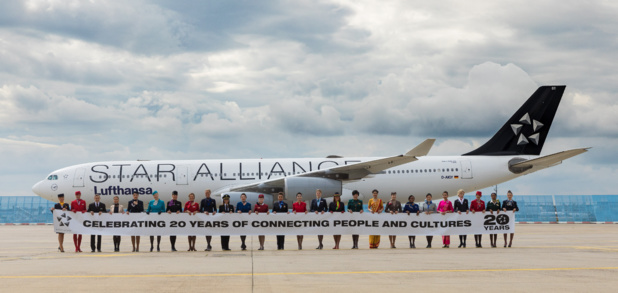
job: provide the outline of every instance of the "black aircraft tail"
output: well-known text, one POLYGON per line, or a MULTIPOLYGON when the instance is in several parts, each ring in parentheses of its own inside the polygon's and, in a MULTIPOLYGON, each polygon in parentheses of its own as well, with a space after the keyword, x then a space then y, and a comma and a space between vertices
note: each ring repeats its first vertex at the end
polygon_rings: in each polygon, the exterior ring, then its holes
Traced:
POLYGON ((540 155, 541 151, 564 92, 566 86, 540 86, 534 93, 493 137, 482 146, 464 155, 486 155, 491 156, 514 155, 540 155))

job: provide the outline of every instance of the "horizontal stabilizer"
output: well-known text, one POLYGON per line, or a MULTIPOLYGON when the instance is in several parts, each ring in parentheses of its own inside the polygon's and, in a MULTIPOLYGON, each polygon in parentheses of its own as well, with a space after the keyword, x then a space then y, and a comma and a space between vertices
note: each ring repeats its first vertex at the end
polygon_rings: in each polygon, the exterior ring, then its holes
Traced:
POLYGON ((527 160, 516 162, 509 164, 509 170, 516 174, 520 174, 525 172, 530 173, 556 165, 561 163, 562 161, 588 151, 589 148, 581 148, 579 149, 574 149, 552 154, 547 156, 540 157, 535 159, 527 160))

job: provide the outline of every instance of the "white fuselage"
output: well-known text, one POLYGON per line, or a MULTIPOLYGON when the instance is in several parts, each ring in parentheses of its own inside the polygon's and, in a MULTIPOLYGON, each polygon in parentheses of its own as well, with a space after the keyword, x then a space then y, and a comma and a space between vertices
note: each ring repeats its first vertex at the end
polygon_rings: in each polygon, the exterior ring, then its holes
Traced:
MULTIPOLYGON (((81 191, 83 199, 92 203, 95 192, 101 194, 101 201, 111 205, 114 196, 119 196, 122 204, 130 200, 134 191, 138 192, 145 203, 152 199, 152 191, 158 191, 161 199, 167 201, 171 199, 172 190, 178 191, 180 201, 187 202, 189 193, 194 193, 198 202, 203 199, 205 190, 209 188, 220 203, 220 196, 232 187, 334 167, 372 160, 379 158, 303 158, 297 159, 193 160, 139 161, 121 161, 90 163, 71 166, 52 172, 47 179, 39 182, 32 189, 38 196, 57 202, 57 194, 65 193, 65 202, 72 202, 76 191, 81 191)), ((417 161, 394 167, 358 180, 343 182, 342 199, 345 203, 351 196, 352 190, 359 190, 361 199, 365 202, 370 198, 373 189, 378 189, 383 200, 390 200, 390 192, 397 192, 399 201, 406 202, 409 195, 415 195, 417 202, 422 201, 427 193, 433 194, 435 199, 441 198, 442 191, 448 191, 450 196, 454 196, 459 189, 469 192, 495 185, 522 176, 508 171, 508 161, 516 157, 510 156, 422 156, 417 161)), ((315 194, 304 194, 304 200, 315 198, 315 194)), ((294 200, 296 194, 286 194, 286 200, 294 200)), ((536 156, 516 156, 520 158, 529 159, 536 156)), ((332 194, 324 194, 324 197, 332 197, 332 194)))

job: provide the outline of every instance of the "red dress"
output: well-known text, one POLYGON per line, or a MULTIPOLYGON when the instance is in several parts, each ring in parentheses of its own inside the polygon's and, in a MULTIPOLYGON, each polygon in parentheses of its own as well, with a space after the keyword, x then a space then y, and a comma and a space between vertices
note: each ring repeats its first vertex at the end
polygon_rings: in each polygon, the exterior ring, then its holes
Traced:
POLYGON ((307 211, 306 207, 306 203, 304 202, 294 202, 293 205, 293 211, 298 212, 305 212, 307 211))
POLYGON ((187 201, 189 202, 186 202, 184 210, 192 213, 198 211, 199 209, 199 204, 197 202, 191 201, 187 201))

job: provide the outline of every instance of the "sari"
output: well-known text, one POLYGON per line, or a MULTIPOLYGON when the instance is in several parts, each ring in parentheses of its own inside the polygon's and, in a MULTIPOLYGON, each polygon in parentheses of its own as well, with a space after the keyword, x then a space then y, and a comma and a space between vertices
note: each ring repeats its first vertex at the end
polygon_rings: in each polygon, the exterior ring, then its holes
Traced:
MULTIPOLYGON (((368 210, 372 212, 378 213, 382 212, 383 208, 383 204, 381 199, 377 199, 371 198, 368 203, 368 210)), ((380 235, 369 235, 369 242, 370 248, 375 249, 379 248, 380 240, 380 235)))

